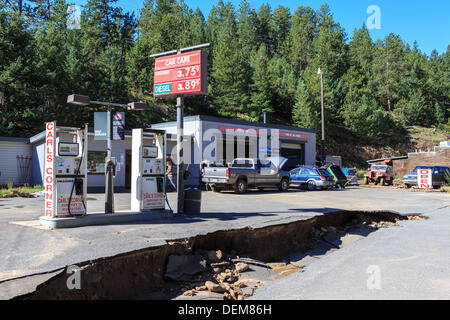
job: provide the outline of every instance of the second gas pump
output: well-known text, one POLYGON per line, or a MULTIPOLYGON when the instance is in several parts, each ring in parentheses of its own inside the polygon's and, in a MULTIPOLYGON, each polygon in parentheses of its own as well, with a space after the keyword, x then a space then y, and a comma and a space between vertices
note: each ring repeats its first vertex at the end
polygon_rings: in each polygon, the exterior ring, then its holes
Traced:
POLYGON ((131 196, 131 211, 142 212, 158 210, 165 210, 165 198, 164 194, 165 188, 165 139, 166 135, 164 130, 148 129, 132 129, 132 153, 131 196))

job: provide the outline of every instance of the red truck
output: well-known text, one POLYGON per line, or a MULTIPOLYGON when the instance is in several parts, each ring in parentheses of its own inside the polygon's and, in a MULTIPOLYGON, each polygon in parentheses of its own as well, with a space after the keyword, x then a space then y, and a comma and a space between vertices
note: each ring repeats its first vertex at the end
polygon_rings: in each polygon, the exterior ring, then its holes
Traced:
POLYGON ((394 177, 393 169, 392 166, 386 165, 372 164, 369 170, 365 175, 364 181, 366 185, 372 182, 376 185, 380 184, 384 186, 385 185, 393 185, 394 177))

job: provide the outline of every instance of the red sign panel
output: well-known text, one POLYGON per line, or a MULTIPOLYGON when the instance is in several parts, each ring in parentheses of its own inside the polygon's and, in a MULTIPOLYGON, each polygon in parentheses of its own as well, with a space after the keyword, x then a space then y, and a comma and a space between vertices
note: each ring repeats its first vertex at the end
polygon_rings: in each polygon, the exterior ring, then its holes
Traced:
POLYGON ((300 139, 309 140, 310 138, 310 136, 308 135, 297 133, 286 132, 280 131, 279 133, 278 131, 278 136, 281 137, 291 138, 300 139))
POLYGON ((198 94, 207 94, 207 81, 206 77, 207 71, 207 60, 206 53, 200 50, 182 54, 167 56, 155 59, 154 84, 154 97, 166 96, 176 96, 198 94))
MULTIPOLYGON (((250 134, 259 134, 261 130, 258 129, 248 128, 231 127, 227 126, 220 126, 219 129, 220 131, 225 132, 237 133, 250 134)), ((263 131, 262 133, 264 133, 263 131)))

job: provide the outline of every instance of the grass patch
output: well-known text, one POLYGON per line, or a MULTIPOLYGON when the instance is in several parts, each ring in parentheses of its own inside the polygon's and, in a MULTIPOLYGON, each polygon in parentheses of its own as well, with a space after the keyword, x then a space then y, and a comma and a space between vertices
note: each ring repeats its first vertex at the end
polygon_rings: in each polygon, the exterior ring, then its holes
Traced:
POLYGON ((0 198, 3 197, 25 196, 26 196, 32 193, 44 190, 43 186, 38 185, 32 186, 26 186, 13 188, 12 184, 8 183, 7 187, 2 189, 0 189, 0 198))

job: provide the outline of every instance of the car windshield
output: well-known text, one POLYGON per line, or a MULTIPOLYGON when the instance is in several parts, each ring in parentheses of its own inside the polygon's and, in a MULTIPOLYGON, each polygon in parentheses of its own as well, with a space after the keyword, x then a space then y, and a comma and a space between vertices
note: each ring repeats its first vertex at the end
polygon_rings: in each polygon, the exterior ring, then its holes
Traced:
POLYGON ((383 166, 379 165, 377 166, 372 166, 371 170, 375 171, 379 171, 386 170, 387 168, 387 166, 383 166))

